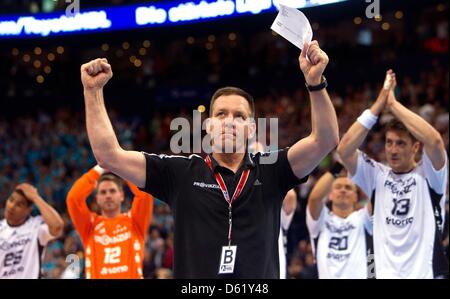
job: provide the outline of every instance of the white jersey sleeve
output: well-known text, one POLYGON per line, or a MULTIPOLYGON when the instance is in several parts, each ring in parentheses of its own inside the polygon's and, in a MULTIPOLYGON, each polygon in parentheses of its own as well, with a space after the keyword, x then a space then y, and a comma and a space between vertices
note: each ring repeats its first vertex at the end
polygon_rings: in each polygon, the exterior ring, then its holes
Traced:
POLYGON ((377 171, 378 172, 381 170, 382 166, 377 162, 369 157, 364 153, 358 150, 357 153, 358 156, 356 172, 351 178, 353 182, 357 185, 364 191, 367 196, 370 196, 375 188, 377 171))
POLYGON ((293 217, 295 213, 295 211, 289 214, 286 213, 282 207, 281 212, 281 214, 280 223, 283 230, 287 231, 288 230, 291 223, 293 219, 293 217))
POLYGON ((322 230, 324 226, 326 220, 329 214, 329 209, 325 206, 324 206, 321 211, 319 218, 316 220, 313 219, 310 212, 309 207, 307 207, 306 212, 306 222, 311 239, 312 238, 317 238, 317 237, 322 230))
POLYGON ((422 160, 423 166, 426 176, 426 178, 429 184, 434 191, 439 194, 445 194, 448 172, 448 168, 447 153, 445 156, 446 158, 445 165, 439 170, 434 169, 431 161, 426 152, 427 151, 423 151, 423 156, 422 160))
POLYGON ((368 210, 368 206, 366 204, 366 206, 359 210, 358 212, 361 218, 361 223, 363 223, 364 227, 368 234, 373 235, 373 220, 372 215, 371 217, 368 210))
POLYGON ((37 216, 34 220, 35 222, 34 226, 35 225, 38 231, 38 240, 40 245, 42 246, 46 246, 48 242, 54 239, 55 237, 50 234, 48 226, 45 222, 43 218, 41 216, 37 216))

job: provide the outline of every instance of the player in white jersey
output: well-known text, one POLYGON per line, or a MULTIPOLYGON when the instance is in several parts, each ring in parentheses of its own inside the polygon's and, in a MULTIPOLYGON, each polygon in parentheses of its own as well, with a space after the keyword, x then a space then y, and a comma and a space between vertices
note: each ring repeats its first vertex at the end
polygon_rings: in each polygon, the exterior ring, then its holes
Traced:
POLYGON ((57 212, 38 195, 37 189, 27 183, 23 183, 17 186, 6 202, 4 219, 0 221, 0 279, 11 278, 18 278, 35 279, 40 277, 40 266, 43 250, 49 241, 60 236, 63 230, 63 220, 57 212), (41 216, 33 217, 31 214, 33 203, 40 212, 41 216))
POLYGON ((306 220, 318 267, 319 279, 359 279, 374 278, 372 248, 372 231, 371 208, 370 203, 360 210, 355 210, 358 199, 358 193, 357 188, 348 177, 338 176, 343 166, 337 162, 330 172, 326 172, 317 182, 312 190, 308 199, 306 220), (325 205, 329 198, 331 205, 331 210, 325 205))
POLYGON ((396 100, 393 90, 396 84, 394 73, 389 69, 382 91, 373 106, 362 114, 345 135, 338 148, 339 154, 354 182, 371 198, 374 214, 374 241, 375 269, 377 278, 427 278, 448 277, 448 263, 441 243, 444 214, 444 197, 448 174, 447 155, 442 137, 434 128, 418 115, 409 110, 396 100), (378 163, 358 150, 384 108, 396 117, 386 126, 385 141, 385 152, 388 166, 378 163), (416 164, 415 157, 420 148, 420 142, 424 147, 422 160, 416 164))
POLYGON ((279 253, 280 275, 280 279, 286 279, 287 273, 287 257, 286 259, 287 251, 286 247, 287 241, 287 232, 289 228, 293 218, 297 205, 297 195, 293 188, 291 189, 284 198, 282 207, 281 211, 280 222, 280 232, 278 242, 279 253))

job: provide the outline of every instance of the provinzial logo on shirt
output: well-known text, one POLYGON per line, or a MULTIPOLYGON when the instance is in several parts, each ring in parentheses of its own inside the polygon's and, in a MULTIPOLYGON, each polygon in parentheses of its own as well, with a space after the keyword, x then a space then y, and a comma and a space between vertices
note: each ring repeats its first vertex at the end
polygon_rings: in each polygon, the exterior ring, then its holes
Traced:
POLYGON ((349 223, 346 223, 339 226, 335 226, 333 223, 327 222, 325 223, 326 227, 331 233, 335 233, 339 234, 352 230, 356 228, 353 224, 349 223))
POLYGON ((6 241, 0 243, 0 250, 6 251, 20 246, 24 246, 31 242, 31 239, 29 238, 25 238, 27 239, 23 239, 19 240, 9 243, 6 241))
POLYGON ((207 184, 203 182, 195 182, 194 181, 193 186, 197 186, 201 188, 220 189, 219 185, 217 184, 207 184))
POLYGON ((403 196, 411 192, 413 187, 417 185, 415 178, 411 177, 404 181, 402 180, 394 181, 386 180, 384 186, 390 189, 392 193, 393 194, 397 196, 403 196))
POLYGON ((107 235, 94 235, 94 241, 103 245, 107 245, 112 244, 123 242, 131 238, 131 234, 130 232, 127 232, 111 237, 107 235))

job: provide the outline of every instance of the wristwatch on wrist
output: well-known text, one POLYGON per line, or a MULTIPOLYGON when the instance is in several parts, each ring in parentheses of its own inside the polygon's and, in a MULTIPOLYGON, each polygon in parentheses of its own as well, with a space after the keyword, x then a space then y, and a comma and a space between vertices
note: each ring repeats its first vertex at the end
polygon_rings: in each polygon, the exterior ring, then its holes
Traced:
POLYGON ((317 91, 321 90, 327 87, 328 85, 326 78, 322 75, 321 79, 321 83, 317 85, 309 85, 306 83, 305 82, 306 87, 310 92, 317 91))

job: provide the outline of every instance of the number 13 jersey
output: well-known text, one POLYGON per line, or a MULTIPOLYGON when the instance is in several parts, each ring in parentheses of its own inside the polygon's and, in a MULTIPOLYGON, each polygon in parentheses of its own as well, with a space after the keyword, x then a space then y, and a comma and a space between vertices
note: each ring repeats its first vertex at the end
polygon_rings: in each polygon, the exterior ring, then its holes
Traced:
POLYGON ((351 179, 371 198, 374 214, 374 226, 373 231, 376 278, 433 278, 448 275, 448 264, 445 257, 442 244, 442 233, 444 214, 444 197, 447 181, 447 163, 439 170, 434 169, 431 161, 424 150, 423 158, 411 172, 399 174, 395 173, 388 167, 371 159, 359 150, 356 174, 351 179))

